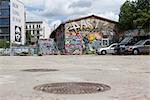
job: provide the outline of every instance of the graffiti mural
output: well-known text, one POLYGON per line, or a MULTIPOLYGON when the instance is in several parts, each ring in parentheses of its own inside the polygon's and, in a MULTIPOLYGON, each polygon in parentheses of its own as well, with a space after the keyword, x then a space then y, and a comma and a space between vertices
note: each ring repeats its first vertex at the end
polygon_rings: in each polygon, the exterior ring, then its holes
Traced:
POLYGON ((77 36, 70 35, 67 39, 66 37, 66 42, 65 46, 66 48, 66 52, 69 54, 82 54, 83 49, 82 48, 82 40, 80 36, 76 35, 77 36))
POLYGON ((39 54, 46 55, 58 54, 58 49, 54 40, 52 39, 43 39, 38 41, 39 49, 39 54))
POLYGON ((111 38, 115 33, 114 29, 115 25, 115 24, 110 23, 106 21, 98 20, 100 19, 90 18, 86 18, 88 19, 83 19, 79 21, 76 21, 68 23, 65 24, 65 32, 66 40, 65 44, 66 50, 69 54, 82 54, 80 53, 88 54, 95 53, 97 49, 103 46, 108 46, 109 44, 109 42, 104 44, 108 44, 107 45, 101 44, 103 43, 102 40, 104 38, 111 38))

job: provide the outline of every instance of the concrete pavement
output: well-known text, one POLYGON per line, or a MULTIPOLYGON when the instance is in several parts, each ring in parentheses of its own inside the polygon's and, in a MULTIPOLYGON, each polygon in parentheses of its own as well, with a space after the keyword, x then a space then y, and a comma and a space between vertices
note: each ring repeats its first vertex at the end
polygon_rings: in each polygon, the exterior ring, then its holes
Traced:
POLYGON ((94 55, 86 56, 45 56, 39 57, 35 56, 27 57, 0 57, 0 100, 150 100, 150 64, 149 59, 150 61, 150 56, 96 56, 94 55), (38 85, 50 83, 55 83, 57 82, 87 82, 100 83, 108 85, 111 87, 111 91, 102 92, 94 94, 70 95, 60 95, 52 94, 36 91, 33 88, 38 85), (29 69, 33 69, 37 69, 41 68, 46 69, 57 69, 60 71, 48 72, 26 72, 21 70, 29 69))

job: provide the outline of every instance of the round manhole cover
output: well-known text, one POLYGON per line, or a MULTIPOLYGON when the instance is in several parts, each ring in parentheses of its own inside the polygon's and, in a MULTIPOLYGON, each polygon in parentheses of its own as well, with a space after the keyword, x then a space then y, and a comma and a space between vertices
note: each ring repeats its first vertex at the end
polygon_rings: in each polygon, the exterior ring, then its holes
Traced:
POLYGON ((27 70, 23 70, 21 71, 33 72, 46 72, 55 71, 59 71, 56 69, 25 69, 27 70))
POLYGON ((88 94, 102 92, 107 91, 111 89, 110 86, 104 84, 90 83, 86 83, 74 82, 71 82, 67 83, 57 83, 45 84, 34 87, 35 90, 41 91, 54 94, 88 94))

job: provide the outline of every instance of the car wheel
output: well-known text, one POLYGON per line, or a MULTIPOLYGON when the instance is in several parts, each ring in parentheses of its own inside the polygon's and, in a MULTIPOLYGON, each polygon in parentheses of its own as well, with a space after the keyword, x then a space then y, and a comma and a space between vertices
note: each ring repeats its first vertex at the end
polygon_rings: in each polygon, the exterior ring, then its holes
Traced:
POLYGON ((103 50, 101 53, 102 55, 106 55, 107 53, 107 52, 103 50))
POLYGON ((97 52, 96 54, 99 55, 101 54, 97 52))
POLYGON ((134 55, 138 55, 139 53, 138 49, 134 49, 133 52, 134 55))

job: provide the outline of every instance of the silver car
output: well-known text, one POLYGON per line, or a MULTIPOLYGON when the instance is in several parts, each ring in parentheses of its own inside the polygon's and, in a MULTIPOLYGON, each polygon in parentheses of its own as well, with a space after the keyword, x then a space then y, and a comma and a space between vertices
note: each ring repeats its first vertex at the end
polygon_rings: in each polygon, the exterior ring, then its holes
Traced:
POLYGON ((128 48, 128 53, 132 53, 136 55, 139 54, 143 53, 148 54, 150 53, 150 39, 146 39, 148 40, 142 40, 135 44, 136 45, 130 46, 128 48))
POLYGON ((100 56, 100 54, 104 55, 109 54, 115 54, 115 51, 114 50, 117 45, 118 47, 118 43, 113 43, 115 44, 112 44, 108 47, 102 48, 98 48, 97 50, 97 54, 99 54, 100 56))

